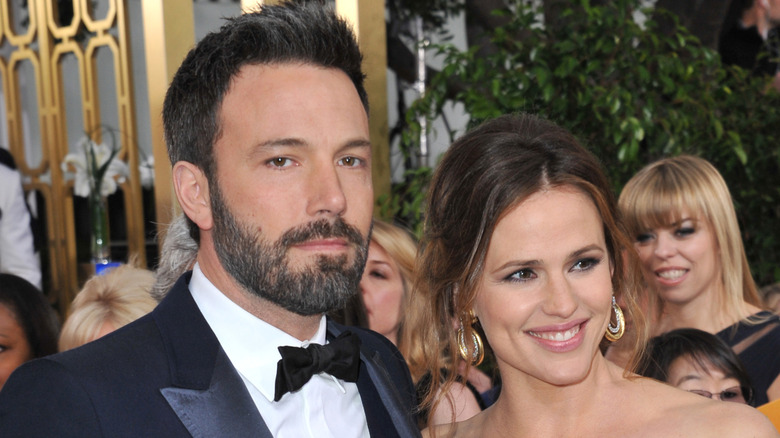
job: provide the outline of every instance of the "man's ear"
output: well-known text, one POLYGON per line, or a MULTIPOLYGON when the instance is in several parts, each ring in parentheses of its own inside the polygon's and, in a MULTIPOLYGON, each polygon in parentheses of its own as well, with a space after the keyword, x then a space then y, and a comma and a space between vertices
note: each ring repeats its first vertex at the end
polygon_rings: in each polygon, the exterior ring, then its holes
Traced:
POLYGON ((175 192, 182 209, 185 214, 202 230, 209 230, 213 227, 213 222, 210 205, 208 180, 202 170, 197 166, 191 163, 184 161, 180 161, 174 164, 172 173, 175 192))

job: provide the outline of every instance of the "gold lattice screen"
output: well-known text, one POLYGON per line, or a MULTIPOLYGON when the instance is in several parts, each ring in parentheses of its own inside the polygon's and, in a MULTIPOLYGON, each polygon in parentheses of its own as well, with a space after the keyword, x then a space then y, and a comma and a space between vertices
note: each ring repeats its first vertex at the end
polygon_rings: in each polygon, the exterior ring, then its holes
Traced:
POLYGON ((142 196, 138 165, 139 159, 132 87, 126 5, 124 0, 111 0, 100 2, 102 16, 94 17, 93 0, 74 0, 72 18, 69 23, 61 23, 56 0, 28 0, 26 9, 20 8, 18 0, 3 0, 0 4, 2 49, 0 68, 6 113, 5 126, 0 127, 7 132, 8 146, 25 178, 25 189, 37 191, 42 199, 45 212, 46 255, 50 271, 46 288, 51 299, 63 313, 79 287, 75 234, 72 182, 62 170, 60 164, 71 147, 72 139, 89 132, 100 136, 99 126, 109 126, 118 132, 114 139, 121 147, 119 157, 129 165, 130 176, 120 187, 123 193, 128 252, 139 255, 141 263, 145 261, 142 196), (22 107, 32 96, 37 104, 30 108, 22 107), (101 108, 101 102, 109 102, 116 108, 101 108), (112 114, 111 121, 103 116, 108 112, 112 114))
MULTIPOLYGON (((115 137, 121 144, 120 158, 130 166, 130 178, 121 185, 124 202, 124 219, 127 230, 127 253, 140 255, 140 263, 145 262, 144 214, 139 174, 139 149, 135 139, 137 129, 148 129, 155 166, 154 203, 160 233, 173 216, 175 203, 170 182, 170 169, 162 133, 161 110, 166 88, 184 56, 194 43, 193 0, 131 0, 141 2, 142 23, 134 23, 134 30, 143 30, 145 59, 148 108, 140 108, 150 114, 150 126, 137 128, 131 69, 131 50, 129 36, 128 0, 26 0, 26 8, 19 8, 25 0, 0 0, 0 75, 6 118, 0 120, 0 134, 6 133, 8 146, 25 178, 25 190, 38 192, 45 212, 46 256, 50 273, 44 273, 46 292, 64 316, 80 285, 74 213, 73 183, 59 166, 77 138, 102 126, 110 126, 120 134, 115 137), (63 20, 57 4, 72 4, 72 19, 63 20)), ((371 108, 371 134, 374 151, 374 184, 376 196, 389 192, 389 157, 387 136, 386 63, 384 32, 384 0, 336 0, 336 10, 353 24, 365 57, 366 82, 371 108)), ((264 2, 260 0, 240 0, 245 9, 264 2)))

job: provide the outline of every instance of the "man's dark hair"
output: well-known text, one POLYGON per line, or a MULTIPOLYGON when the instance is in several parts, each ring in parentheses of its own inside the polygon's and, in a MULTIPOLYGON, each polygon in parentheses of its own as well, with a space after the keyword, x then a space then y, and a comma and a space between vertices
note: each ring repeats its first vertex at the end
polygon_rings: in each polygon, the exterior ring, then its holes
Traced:
MULTIPOLYGON (((342 70, 351 80, 367 112, 368 108, 367 94, 363 85, 364 75, 361 69, 362 56, 351 28, 322 2, 301 0, 263 6, 256 11, 229 19, 219 31, 208 34, 188 53, 174 77, 165 97, 163 112, 164 131, 171 163, 186 161, 198 166, 213 185, 216 172, 213 147, 220 134, 219 109, 232 80, 243 66, 298 63, 342 70)), ((191 236, 199 242, 198 227, 188 219, 191 236)))

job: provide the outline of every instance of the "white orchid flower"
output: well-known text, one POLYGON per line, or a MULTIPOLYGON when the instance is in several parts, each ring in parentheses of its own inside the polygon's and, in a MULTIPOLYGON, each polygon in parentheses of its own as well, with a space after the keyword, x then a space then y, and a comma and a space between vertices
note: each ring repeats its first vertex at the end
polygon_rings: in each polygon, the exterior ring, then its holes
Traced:
POLYGON ((88 197, 90 192, 90 185, 85 154, 83 153, 70 153, 66 155, 61 167, 64 172, 69 172, 70 168, 75 169, 74 194, 81 197, 88 197))
POLYGON ((68 171, 69 167, 75 169, 74 194, 78 196, 89 197, 95 187, 100 187, 100 196, 107 196, 116 192, 119 183, 123 182, 129 175, 129 169, 126 163, 116 158, 116 152, 104 143, 98 144, 85 136, 78 144, 80 151, 67 154, 62 165, 63 171, 68 171), (109 165, 105 166, 110 160, 109 165), (94 161, 91 160, 94 155, 94 161))
POLYGON ((147 158, 140 163, 139 168, 141 183, 142 187, 149 189, 153 188, 154 184, 154 158, 151 154, 147 158))

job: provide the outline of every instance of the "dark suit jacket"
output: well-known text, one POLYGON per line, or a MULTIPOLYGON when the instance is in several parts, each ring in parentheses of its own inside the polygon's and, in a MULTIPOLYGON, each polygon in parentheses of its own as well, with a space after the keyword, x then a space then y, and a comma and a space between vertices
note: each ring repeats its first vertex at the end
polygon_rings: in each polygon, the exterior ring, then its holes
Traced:
MULTIPOLYGON (((94 342, 73 350, 26 363, 15 371, 0 393, 0 435, 7 437, 272 437, 244 385, 188 291, 189 273, 184 275, 152 313, 94 342)), ((384 338, 372 332, 350 327, 361 339, 361 365, 357 384, 372 437, 407 437, 419 435, 412 414, 414 395, 408 370, 398 351, 384 338)), ((347 328, 329 321, 328 336, 335 336, 347 328)))

